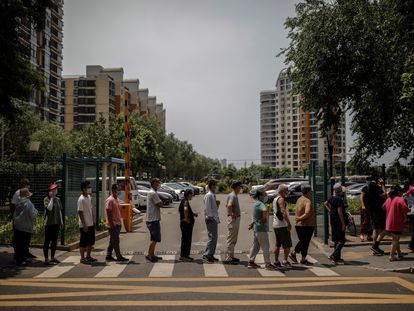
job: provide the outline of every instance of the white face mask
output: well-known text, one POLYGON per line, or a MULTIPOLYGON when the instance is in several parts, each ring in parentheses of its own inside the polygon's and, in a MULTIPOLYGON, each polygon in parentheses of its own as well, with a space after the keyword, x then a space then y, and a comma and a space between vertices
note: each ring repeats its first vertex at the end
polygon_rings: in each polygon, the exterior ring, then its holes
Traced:
POLYGON ((92 188, 88 187, 87 189, 87 193, 90 194, 92 194, 92 188))

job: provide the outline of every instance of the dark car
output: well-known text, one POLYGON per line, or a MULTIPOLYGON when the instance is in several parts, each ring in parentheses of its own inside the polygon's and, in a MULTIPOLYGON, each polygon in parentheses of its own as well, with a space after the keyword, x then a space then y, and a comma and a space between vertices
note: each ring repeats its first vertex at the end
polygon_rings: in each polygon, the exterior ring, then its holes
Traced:
POLYGON ((170 194, 173 198, 174 201, 180 201, 180 200, 179 196, 175 193, 176 192, 172 190, 167 188, 167 187, 161 185, 158 190, 158 192, 162 192, 170 194))
POLYGON ((200 190, 199 188, 192 185, 188 183, 184 182, 177 182, 177 184, 181 185, 186 188, 189 188, 193 190, 193 194, 195 195, 199 195, 200 194, 200 190))

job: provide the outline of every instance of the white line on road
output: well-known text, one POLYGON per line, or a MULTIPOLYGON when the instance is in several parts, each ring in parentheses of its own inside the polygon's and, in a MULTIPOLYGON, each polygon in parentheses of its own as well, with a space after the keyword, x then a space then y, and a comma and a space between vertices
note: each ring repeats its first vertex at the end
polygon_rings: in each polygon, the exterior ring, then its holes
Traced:
POLYGON ((339 274, 332 270, 323 266, 315 259, 309 255, 306 257, 308 261, 314 265, 315 266, 310 267, 306 266, 309 270, 317 276, 323 277, 324 276, 338 276, 339 274))
POLYGON ((228 274, 223 263, 219 262, 215 262, 217 263, 210 263, 212 264, 207 263, 203 263, 204 273, 206 277, 228 277, 228 274))
MULTIPOLYGON (((158 263, 155 263, 149 275, 149 277, 172 277, 174 267, 174 263, 160 262, 156 262, 158 263)), ((176 256, 174 255, 163 255, 163 261, 168 260, 175 260, 176 256)))
MULTIPOLYGON (((130 261, 125 261, 127 262, 120 262, 122 263, 114 262, 108 262, 106 266, 96 275, 95 274, 95 278, 103 278, 114 277, 118 277, 126 267, 129 262, 130 261)), ((124 257, 130 260, 133 256, 129 255, 128 255, 124 257)))
POLYGON ((59 264, 51 268, 36 276, 34 277, 37 278, 54 278, 58 277, 67 272, 73 268, 78 264, 80 263, 80 256, 70 256, 64 260, 59 264))
MULTIPOLYGON (((264 277, 284 277, 287 276, 283 273, 279 271, 275 270, 266 270, 264 266, 265 266, 265 263, 263 254, 257 254, 255 262, 263 267, 259 269, 257 269, 260 274, 264 277)), ((248 257, 250 256, 248 255, 247 255, 248 257)))

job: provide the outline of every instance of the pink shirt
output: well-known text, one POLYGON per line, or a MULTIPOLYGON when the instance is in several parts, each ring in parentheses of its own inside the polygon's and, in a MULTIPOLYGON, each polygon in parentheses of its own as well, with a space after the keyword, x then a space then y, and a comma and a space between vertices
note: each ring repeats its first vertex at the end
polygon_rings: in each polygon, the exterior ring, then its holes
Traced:
POLYGON ((106 199, 105 204, 105 212, 106 226, 111 228, 111 224, 109 222, 108 216, 108 212, 110 212, 112 216, 112 220, 113 224, 117 225, 121 225, 121 222, 120 205, 117 198, 116 200, 112 195, 106 199))
POLYGON ((407 213, 410 212, 403 198, 398 196, 397 196, 393 198, 388 198, 383 205, 383 209, 385 210, 387 215, 386 218, 386 231, 403 231, 407 213))
POLYGON ((404 195, 408 197, 409 196, 414 196, 414 186, 412 185, 410 185, 408 189, 404 194, 404 195))

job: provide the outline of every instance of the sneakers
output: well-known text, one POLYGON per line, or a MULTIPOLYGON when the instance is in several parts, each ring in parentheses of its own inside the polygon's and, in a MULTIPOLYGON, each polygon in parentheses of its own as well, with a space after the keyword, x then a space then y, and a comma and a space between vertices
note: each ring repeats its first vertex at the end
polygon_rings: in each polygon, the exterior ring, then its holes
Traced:
POLYGON ((26 258, 30 259, 34 259, 38 257, 29 252, 26 256, 26 258))
POLYGON ((96 262, 98 260, 90 256, 85 258, 87 259, 85 260, 87 260, 92 263, 92 262, 96 262))
POLYGON ((162 260, 164 258, 157 256, 153 256, 158 260, 162 260))
POLYGON ((208 263, 212 263, 216 262, 213 260, 215 259, 205 256, 202 257, 203 261, 203 262, 208 263))
POLYGON ((49 261, 55 264, 59 264, 60 262, 58 259, 54 258, 49 261))
POLYGON ((275 270, 276 268, 273 264, 269 263, 267 264, 265 264, 265 269, 268 270, 275 270))
POLYGON ((385 252, 381 249, 378 247, 374 247, 374 246, 370 248, 373 252, 373 255, 380 256, 384 255, 385 252))
POLYGON ((286 267, 287 268, 292 268, 292 266, 290 262, 288 261, 282 261, 282 266, 286 267))
POLYGON ((152 257, 154 256, 145 256, 146 260, 147 260, 151 262, 157 262, 158 260, 156 256, 152 257))
POLYGON ((403 258, 401 258, 397 256, 398 257, 392 256, 394 257, 389 257, 389 261, 391 262, 395 261, 399 261, 403 258))
POLYGON ((237 265, 240 261, 240 259, 233 257, 229 257, 231 258, 228 258, 224 261, 223 262, 224 264, 228 264, 237 265))
POLYGON ((116 261, 116 260, 111 254, 110 256, 106 256, 105 259, 107 261, 116 261))
POLYGON ((179 260, 183 262, 189 262, 193 261, 193 258, 187 257, 180 257, 179 260))
POLYGON ((329 256, 328 258, 333 265, 336 265, 337 264, 337 260, 334 259, 333 256, 329 256))
POLYGON ((278 262, 280 261, 276 262, 272 265, 277 269, 278 269, 282 268, 282 266, 280 262, 278 262))
POLYGON ((56 263, 51 260, 45 259, 44 264, 45 265, 49 266, 56 265, 56 263))
POLYGON ((253 261, 249 261, 248 266, 247 264, 247 268, 252 269, 262 268, 261 267, 261 266, 257 264, 253 261))
POLYGON ((296 257, 296 253, 292 252, 289 254, 289 257, 293 262, 297 264, 298 262, 297 258, 296 257))
POLYGON ((81 264, 86 264, 91 265, 89 264, 93 263, 86 258, 81 258, 80 261, 81 264))
POLYGON ((219 259, 213 256, 212 255, 212 260, 216 262, 220 261, 219 260, 219 259))
POLYGON ((313 264, 306 259, 302 261, 300 261, 300 264, 305 265, 311 265, 313 264))
POLYGON ((122 256, 120 258, 119 256, 116 260, 116 262, 126 262, 130 260, 122 256))

